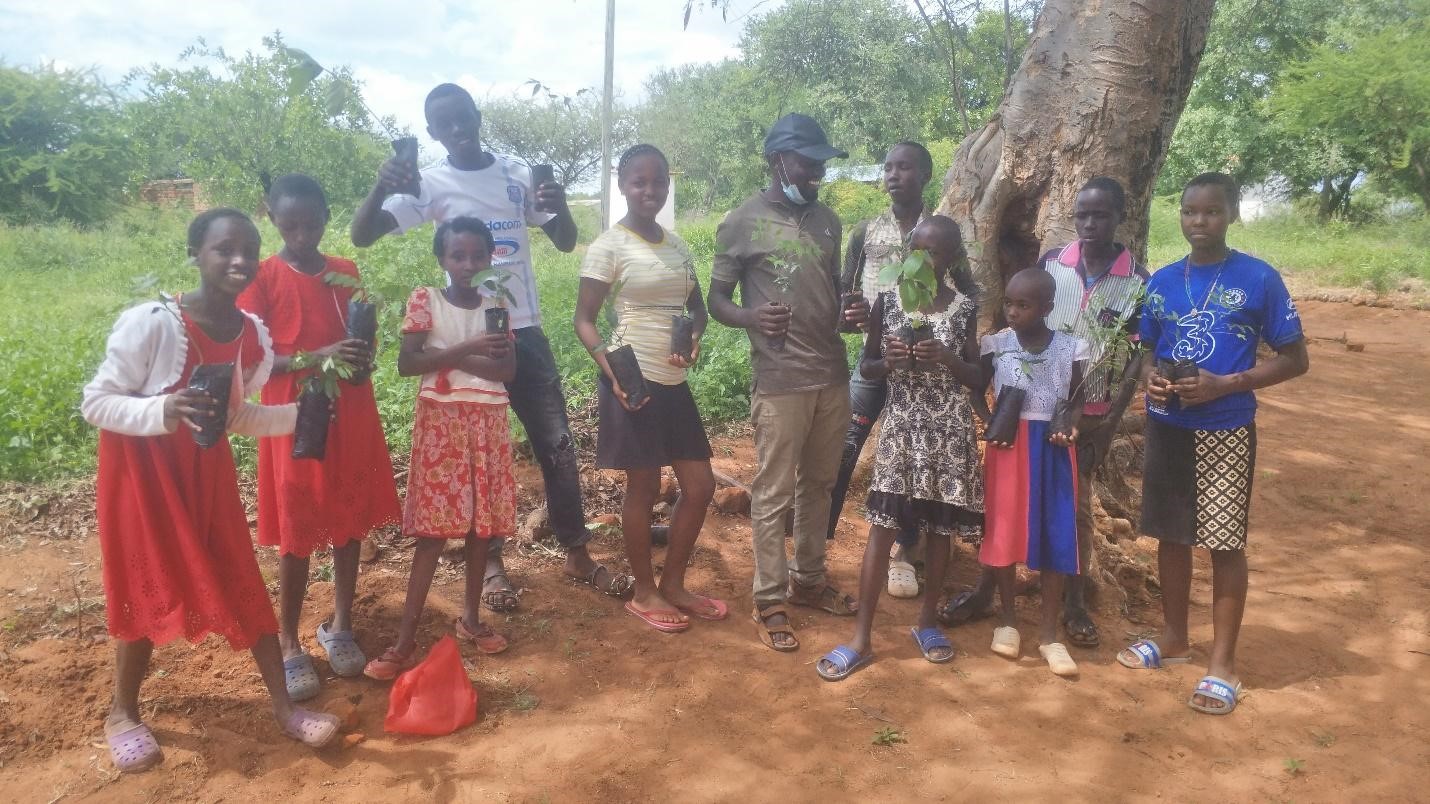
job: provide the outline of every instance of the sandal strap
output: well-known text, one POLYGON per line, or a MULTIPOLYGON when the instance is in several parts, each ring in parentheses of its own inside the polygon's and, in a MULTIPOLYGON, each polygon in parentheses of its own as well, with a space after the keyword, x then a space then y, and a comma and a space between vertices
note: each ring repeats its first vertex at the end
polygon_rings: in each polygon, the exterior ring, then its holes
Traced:
POLYGON ((1159 669, 1162 665, 1160 651, 1156 643, 1151 640, 1144 639, 1134 643, 1128 647, 1142 659, 1144 667, 1151 669, 1159 669))
POLYGON ((823 657, 827 661, 834 666, 837 672, 842 673, 846 672, 861 659, 860 655, 847 646, 839 645, 823 657))

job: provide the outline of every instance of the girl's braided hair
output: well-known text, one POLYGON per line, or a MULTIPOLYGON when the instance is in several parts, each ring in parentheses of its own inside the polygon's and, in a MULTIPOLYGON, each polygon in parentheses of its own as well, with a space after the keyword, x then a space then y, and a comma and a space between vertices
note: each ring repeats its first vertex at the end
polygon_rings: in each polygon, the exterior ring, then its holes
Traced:
POLYGON ((641 143, 628 148, 620 157, 617 164, 617 176, 618 180, 624 177, 625 171, 632 161, 642 156, 653 154, 659 158, 668 171, 669 163, 666 157, 656 146, 646 143, 641 143))

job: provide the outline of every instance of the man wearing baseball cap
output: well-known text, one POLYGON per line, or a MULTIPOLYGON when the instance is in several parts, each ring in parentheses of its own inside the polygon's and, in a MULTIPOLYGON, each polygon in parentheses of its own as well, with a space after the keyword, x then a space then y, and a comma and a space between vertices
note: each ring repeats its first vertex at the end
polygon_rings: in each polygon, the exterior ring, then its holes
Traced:
POLYGON ((785 604, 805 605, 845 616, 856 612, 857 602, 828 583, 825 570, 826 535, 831 491, 836 476, 849 412, 847 355, 840 333, 858 331, 868 319, 868 303, 856 295, 841 302, 839 281, 841 228, 837 215, 816 199, 827 160, 849 154, 830 145, 820 124, 804 114, 789 114, 777 120, 766 136, 763 150, 772 182, 727 215, 717 229, 717 244, 707 306, 717 322, 747 330, 752 348, 752 415, 759 466, 752 486, 751 510, 755 566, 753 616, 763 642, 777 651, 793 651, 799 647, 785 604), (786 511, 794 504, 794 556, 788 559, 784 544, 786 511), (741 289, 742 305, 732 299, 737 283, 741 289))

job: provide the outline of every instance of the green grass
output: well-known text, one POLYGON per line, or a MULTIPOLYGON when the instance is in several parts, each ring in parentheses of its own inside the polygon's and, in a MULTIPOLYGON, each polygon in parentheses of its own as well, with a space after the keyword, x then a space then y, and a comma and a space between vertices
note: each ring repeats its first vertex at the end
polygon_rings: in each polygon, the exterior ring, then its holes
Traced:
MULTIPOLYGON (((1405 279, 1430 284, 1430 217, 1423 216, 1376 223, 1352 224, 1336 219, 1323 223, 1296 213, 1289 212, 1231 226, 1227 242, 1235 248, 1265 260, 1285 274, 1301 280, 1303 284, 1331 287, 1365 288, 1381 292, 1396 290, 1405 279)), ((1148 265, 1154 270, 1184 257, 1189 249, 1181 235, 1176 205, 1169 199, 1158 199, 1154 204, 1149 232, 1148 265)))
MULTIPOLYGON (((197 276, 184 260, 185 214, 131 209, 100 228, 0 226, 0 402, 0 481, 31 481, 81 475, 93 470, 96 434, 78 414, 80 391, 101 359, 105 337, 119 311, 162 290, 172 292, 194 287, 197 276)), ((1324 225, 1287 216, 1232 227, 1231 245, 1268 260, 1282 271, 1324 285, 1394 289, 1406 278, 1430 283, 1430 221, 1423 217, 1388 223, 1353 225, 1335 222, 1324 225)), ((370 249, 356 250, 347 239, 347 219, 334 219, 328 230, 324 250, 357 260, 369 285, 386 294, 375 392, 391 448, 398 453, 408 450, 416 382, 396 376, 397 334, 407 293, 420 284, 442 284, 443 278, 430 251, 430 227, 403 237, 386 237, 370 249)), ((593 210, 576 208, 582 243, 573 254, 560 254, 539 231, 532 238, 545 325, 573 413, 579 413, 595 394, 596 367, 574 336, 569 320, 576 298, 581 255, 596 229, 593 210)), ((700 364, 690 375, 691 387, 708 425, 748 416, 749 346, 744 333, 712 322, 703 342, 700 364)), ((1161 199, 1153 208, 1148 261, 1154 268, 1180 258, 1186 251, 1172 203, 1161 199)), ((682 222, 678 230, 691 247, 703 286, 708 286, 717 216, 682 222)), ((251 439, 233 439, 242 466, 251 466, 254 450, 251 439)), ((276 251, 281 241, 263 220, 264 255, 276 251)), ((848 336, 851 361, 859 348, 859 338, 848 336)))

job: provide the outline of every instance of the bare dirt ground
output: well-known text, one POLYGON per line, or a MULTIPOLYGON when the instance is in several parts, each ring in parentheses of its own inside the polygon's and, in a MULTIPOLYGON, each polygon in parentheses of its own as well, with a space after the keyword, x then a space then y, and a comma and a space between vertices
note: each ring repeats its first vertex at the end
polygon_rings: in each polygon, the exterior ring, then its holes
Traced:
MULTIPOLYGON (((215 640, 159 648, 144 693, 144 712, 164 747, 167 762, 148 774, 119 778, 101 745, 113 653, 104 636, 97 547, 85 492, 9 489, 0 508, 0 784, 16 801, 265 801, 409 800, 529 802, 911 800, 1316 801, 1423 800, 1430 785, 1430 621, 1430 554, 1423 536, 1430 519, 1430 414, 1420 392, 1430 386, 1430 313, 1307 301, 1302 307, 1313 341, 1311 375, 1263 394, 1251 556, 1252 584, 1240 652, 1245 701, 1230 718, 1198 715, 1183 704, 1203 669, 1210 630, 1208 566, 1201 560, 1193 589, 1194 663, 1159 672, 1128 672, 1112 658, 1128 638, 1156 632, 1160 610, 1138 601, 1125 610, 1104 594, 1101 649, 1075 652, 1083 673, 1075 682, 1052 677, 1030 645, 1016 664, 988 652, 991 624, 978 622, 952 631, 959 658, 944 667, 922 661, 907 633, 918 602, 882 600, 876 625, 877 662, 840 685, 822 682, 812 668, 817 656, 848 636, 850 621, 799 609, 800 652, 779 655, 758 644, 748 616, 748 519, 711 514, 695 557, 691 585, 732 602, 732 618, 673 636, 658 634, 592 591, 561 580, 555 553, 528 545, 511 562, 524 592, 522 612, 497 621, 515 643, 502 657, 466 656, 481 697, 479 723, 445 738, 414 738, 383 734, 386 687, 364 680, 327 680, 318 705, 355 701, 365 742, 313 753, 278 735, 252 661, 215 640), (880 731, 899 740, 877 745, 880 731)), ((359 581, 359 641, 372 654, 396 628, 408 554, 393 541, 359 581)), ((830 550, 833 580, 852 590, 864 540, 855 505, 830 550)), ((443 569, 425 627, 425 645, 444 634, 460 592, 459 565, 443 569)), ((739 439, 720 439, 716 462, 727 473, 750 477, 750 448, 739 439)), ((331 602, 331 586, 315 582, 303 628, 310 634, 331 602)), ((947 588, 971 582, 977 567, 967 549, 959 551, 947 588)), ((608 533, 598 541, 598 557, 618 562, 617 540, 608 533)), ((1018 601, 1025 633, 1032 633, 1037 603, 1018 601)), ((1121 543, 1134 560, 1149 561, 1148 542, 1121 543)), ((609 494, 597 494, 594 514, 617 510, 609 494)), ((272 555, 260 555, 272 578, 272 555)))

